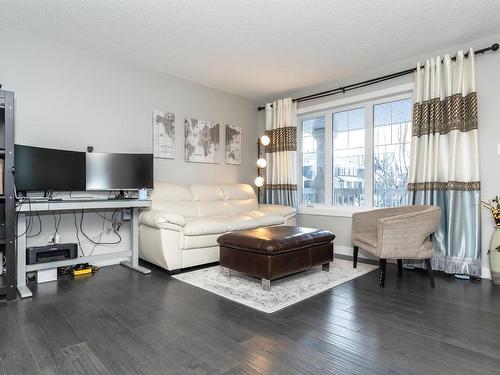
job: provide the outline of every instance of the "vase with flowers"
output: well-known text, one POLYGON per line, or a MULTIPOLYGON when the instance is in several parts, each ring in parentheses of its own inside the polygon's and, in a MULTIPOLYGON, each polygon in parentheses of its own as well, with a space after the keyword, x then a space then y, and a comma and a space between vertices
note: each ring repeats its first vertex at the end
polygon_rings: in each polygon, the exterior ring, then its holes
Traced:
POLYGON ((489 256, 489 261, 492 280, 495 285, 500 285, 500 200, 499 196, 495 196, 495 197, 487 201, 481 201, 482 207, 490 211, 495 222, 495 230, 491 238, 488 252, 489 256))

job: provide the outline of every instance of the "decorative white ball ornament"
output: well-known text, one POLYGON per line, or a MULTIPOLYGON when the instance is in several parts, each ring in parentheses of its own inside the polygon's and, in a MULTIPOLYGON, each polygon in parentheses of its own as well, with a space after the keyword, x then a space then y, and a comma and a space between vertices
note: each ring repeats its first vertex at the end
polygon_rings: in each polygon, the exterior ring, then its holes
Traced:
POLYGON ((255 180, 254 182, 257 187, 262 187, 264 184, 264 178, 262 176, 258 176, 255 180))
POLYGON ((267 161, 265 159, 261 158, 260 157, 257 161, 257 167, 261 169, 266 168, 267 164, 267 161))
POLYGON ((270 144, 270 140, 269 136, 265 135, 263 135, 260 139, 261 144, 264 146, 266 146, 270 144))

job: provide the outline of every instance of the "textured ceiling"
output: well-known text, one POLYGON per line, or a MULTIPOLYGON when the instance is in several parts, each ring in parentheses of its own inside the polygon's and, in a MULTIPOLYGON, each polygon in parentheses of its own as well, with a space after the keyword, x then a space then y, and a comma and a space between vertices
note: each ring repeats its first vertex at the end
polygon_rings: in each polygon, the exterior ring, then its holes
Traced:
POLYGON ((320 0, 260 1, 256 0, 156 1, 109 0, 97 1, 18 1, 0 1, 0 24, 115 57, 122 60, 254 99, 263 100, 279 93, 302 88, 352 75, 365 70, 374 64, 386 64, 500 32, 500 0, 320 0))

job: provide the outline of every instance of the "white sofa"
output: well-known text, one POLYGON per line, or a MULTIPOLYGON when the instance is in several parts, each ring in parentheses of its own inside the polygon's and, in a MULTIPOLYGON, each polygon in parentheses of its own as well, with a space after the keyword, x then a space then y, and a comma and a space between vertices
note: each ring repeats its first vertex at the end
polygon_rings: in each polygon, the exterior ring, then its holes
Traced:
POLYGON ((152 208, 142 212, 139 219, 139 235, 140 257, 169 271, 176 271, 184 268, 219 261, 219 247, 216 239, 224 233, 267 226, 286 225, 296 225, 296 209, 287 206, 273 205, 259 205, 253 188, 246 184, 206 185, 197 185, 185 186, 166 183, 156 183, 152 197, 152 208))

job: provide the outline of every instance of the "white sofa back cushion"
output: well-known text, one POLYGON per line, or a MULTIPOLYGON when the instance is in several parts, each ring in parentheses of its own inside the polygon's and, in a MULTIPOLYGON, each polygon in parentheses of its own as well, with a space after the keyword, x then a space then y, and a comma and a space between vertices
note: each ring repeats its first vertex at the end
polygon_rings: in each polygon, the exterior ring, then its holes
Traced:
POLYGON ((189 186, 172 184, 161 182, 156 182, 154 190, 151 197, 153 202, 152 208, 158 210, 162 210, 188 217, 192 217, 197 216, 202 217, 235 215, 258 210, 258 204, 256 195, 254 189, 249 184, 240 184, 208 185, 198 184, 189 186))
POLYGON ((152 208, 156 210, 162 210, 181 215, 186 217, 197 216, 197 208, 194 201, 192 192, 188 186, 177 185, 168 183, 156 182, 154 187, 154 191, 151 195, 152 203, 152 208))
POLYGON ((191 189, 197 210, 198 216, 202 217, 213 216, 224 216, 229 214, 224 198, 224 195, 220 185, 203 185, 199 184, 197 185, 191 185, 191 189))
POLYGON ((225 200, 226 200, 228 210, 232 214, 239 214, 245 212, 254 211, 258 211, 258 204, 256 195, 254 190, 251 185, 245 184, 225 184, 221 185, 225 200))
POLYGON ((224 201, 224 195, 220 185, 214 184, 195 184, 190 186, 193 197, 195 201, 224 201))

